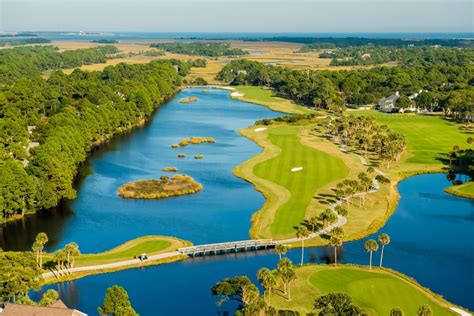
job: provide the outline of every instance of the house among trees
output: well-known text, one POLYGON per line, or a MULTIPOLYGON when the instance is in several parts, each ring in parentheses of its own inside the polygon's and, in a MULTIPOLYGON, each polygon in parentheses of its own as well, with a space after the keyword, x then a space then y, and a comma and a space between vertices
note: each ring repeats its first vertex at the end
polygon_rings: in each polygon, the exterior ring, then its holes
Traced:
POLYGON ((88 315, 77 310, 68 308, 60 299, 54 303, 48 306, 27 305, 19 304, 6 303, 3 309, 0 307, 0 316, 34 316, 38 315, 51 316, 86 316, 88 315))
POLYGON ((398 91, 396 91, 395 94, 389 96, 380 100, 378 104, 379 111, 386 113, 398 112, 398 110, 395 104, 400 97, 400 95, 398 91))

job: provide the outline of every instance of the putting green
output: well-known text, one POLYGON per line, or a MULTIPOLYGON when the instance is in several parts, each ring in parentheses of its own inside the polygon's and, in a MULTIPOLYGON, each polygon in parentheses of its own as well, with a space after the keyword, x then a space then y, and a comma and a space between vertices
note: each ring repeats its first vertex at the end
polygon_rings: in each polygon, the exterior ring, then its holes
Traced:
POLYGON ((337 269, 327 269, 315 272, 310 276, 309 281, 313 287, 323 292, 342 292, 350 295, 358 306, 379 315, 389 315, 391 309, 397 307, 403 310, 405 315, 415 315, 420 305, 425 304, 430 306, 434 315, 455 315, 430 298, 418 288, 390 273, 379 271, 366 271, 359 269, 339 268, 337 269))
POLYGON ((431 164, 437 164, 441 163, 440 159, 447 159, 446 154, 451 151, 454 145, 458 145, 462 148, 467 146, 466 141, 469 136, 469 134, 458 129, 460 125, 437 116, 429 116, 405 114, 386 114, 374 111, 360 111, 354 115, 370 115, 375 117, 378 122, 389 126, 393 131, 401 133, 406 137, 409 155, 406 161, 408 163, 431 164))
POLYGON ((281 149, 280 155, 256 165, 254 169, 254 174, 259 177, 273 182, 283 187, 291 193, 288 201, 276 210, 273 221, 270 228, 272 235, 277 236, 294 232, 294 227, 299 225, 305 218, 306 210, 316 191, 329 183, 347 176, 349 172, 348 168, 341 159, 332 156, 324 152, 301 144, 298 134, 301 127, 293 126, 281 126, 268 128, 268 138, 273 144, 281 149), (290 170, 297 167, 302 167, 303 169, 295 173, 290 170))

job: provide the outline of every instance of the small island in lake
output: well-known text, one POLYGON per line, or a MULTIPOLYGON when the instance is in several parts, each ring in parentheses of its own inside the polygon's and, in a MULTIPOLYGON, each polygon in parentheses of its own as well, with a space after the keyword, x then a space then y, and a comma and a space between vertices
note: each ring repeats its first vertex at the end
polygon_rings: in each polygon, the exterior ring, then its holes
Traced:
POLYGON ((189 97, 187 98, 182 99, 181 98, 180 103, 185 104, 194 102, 199 101, 199 98, 195 97, 189 97))
POLYGON ((191 138, 187 138, 180 141, 179 146, 183 147, 188 145, 191 144, 211 143, 215 143, 216 141, 214 138, 210 137, 189 137, 191 138))
POLYGON ((165 167, 161 169, 163 170, 161 171, 168 172, 177 172, 178 170, 178 168, 174 167, 165 167))
POLYGON ((185 175, 176 175, 171 178, 163 176, 158 180, 141 180, 128 183, 119 188, 118 195, 124 198, 145 199, 159 199, 176 196, 191 194, 196 193, 202 190, 202 185, 196 182, 192 177, 185 175))

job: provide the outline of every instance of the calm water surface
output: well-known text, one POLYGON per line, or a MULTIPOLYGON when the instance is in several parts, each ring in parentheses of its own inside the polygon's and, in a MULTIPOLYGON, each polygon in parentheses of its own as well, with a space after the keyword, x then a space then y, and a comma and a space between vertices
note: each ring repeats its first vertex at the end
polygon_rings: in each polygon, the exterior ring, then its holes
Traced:
MULTIPOLYGON (((474 247, 471 241, 472 225, 474 218, 474 201, 455 197, 444 193, 443 189, 449 185, 445 175, 438 174, 416 176, 402 181, 398 187, 401 197, 397 210, 380 232, 363 240, 347 243, 339 251, 339 261, 347 263, 368 264, 369 255, 363 251, 363 242, 370 238, 376 238, 379 233, 384 232, 390 234, 392 241, 385 249, 384 265, 404 273, 414 278, 423 285, 442 295, 450 301, 470 309, 474 309, 474 247)), ((270 251, 263 252, 190 259, 186 261, 160 266, 129 270, 108 274, 92 276, 71 282, 53 285, 46 287, 58 289, 67 302, 85 311, 92 313, 101 304, 106 288, 115 284, 123 285, 127 289, 136 308, 143 315, 221 315, 225 312, 232 312, 235 307, 232 303, 217 308, 208 288, 224 277, 239 275, 248 275, 255 279, 255 275, 259 268, 264 267, 274 268, 278 260, 277 256, 270 251), (182 295, 186 295, 187 303, 182 305, 182 295)), ((306 249, 305 261, 312 263, 333 263, 332 249, 324 247, 306 249)), ((295 262, 299 261, 300 249, 296 249, 289 252, 288 256, 295 262)), ((378 262, 378 252, 374 256, 374 264, 378 262)))
POLYGON ((189 240, 196 244, 233 240, 249 239, 250 216, 265 202, 263 196, 253 189, 252 185, 232 174, 234 167, 258 153, 260 149, 256 144, 238 134, 237 130, 252 125, 256 120, 282 115, 260 106, 230 99, 227 91, 215 89, 205 93, 200 89, 186 89, 169 103, 163 106, 154 116, 153 121, 144 128, 136 130, 131 134, 112 142, 92 155, 84 171, 85 175, 79 184, 77 199, 63 205, 58 210, 37 216, 30 216, 20 221, 4 226, 0 233, 0 246, 9 250, 24 250, 30 248, 36 234, 44 230, 50 237, 49 250, 55 250, 72 241, 78 242, 82 252, 97 252, 109 249, 131 239, 146 235, 167 235, 189 240), (188 174, 205 187, 199 194, 159 200, 126 200, 117 196, 116 191, 124 183, 141 179, 158 178, 165 173, 160 169, 168 166, 178 168, 180 173, 188 174), (214 137, 216 144, 191 145, 173 150, 170 145, 184 138, 197 136, 214 137), (182 104, 178 101, 191 95, 200 98, 198 102, 182 104), (193 159, 195 154, 202 154, 206 157, 201 160, 193 159), (177 158, 177 153, 186 153, 185 159, 177 158))
MULTIPOLYGON (((28 249, 35 232, 45 230, 54 239, 53 250, 70 241, 78 242, 83 252, 104 250, 130 239, 147 234, 162 234, 176 236, 198 243, 248 238, 249 218, 254 211, 260 208, 264 200, 248 183, 232 176, 231 169, 260 150, 256 145, 237 134, 235 130, 252 124, 256 119, 279 115, 264 108, 229 99, 226 92, 218 90, 208 93, 195 89, 182 91, 174 101, 162 108, 148 126, 108 145, 107 149, 96 152, 84 169, 85 176, 79 184, 78 198, 53 213, 30 217, 21 222, 5 226, 1 241, 5 249, 28 249), (131 201, 119 199, 115 193, 121 183, 144 178, 155 178, 161 175, 163 166, 175 166, 204 184, 204 190, 196 195, 156 201, 131 201), (218 143, 192 146, 173 151, 169 145, 189 136, 213 136, 218 143), (199 97, 199 102, 179 105, 179 99, 191 95, 199 97), (191 157, 195 154, 205 154, 205 159, 196 161, 191 157), (181 160, 175 158, 178 152, 186 153, 188 158, 181 160)), ((442 174, 416 176, 402 181, 398 186, 401 197, 397 210, 380 232, 389 233, 393 241, 386 247, 384 262, 386 266, 400 271, 416 279, 423 285, 444 296, 453 302, 474 310, 474 248, 471 237, 474 214, 474 201, 447 195, 442 190, 450 184, 442 174)), ((137 311, 142 315, 215 315, 233 311, 235 307, 232 303, 217 308, 209 290, 210 286, 224 277, 244 274, 254 277, 257 270, 264 266, 275 268, 278 257, 270 252, 249 252, 245 254, 190 259, 183 262, 87 277, 76 281, 52 285, 43 289, 56 288, 67 304, 91 314, 96 314, 97 306, 101 305, 106 288, 117 283, 126 288, 137 311)), ((363 242, 369 238, 377 238, 377 234, 362 240, 345 244, 339 254, 342 262, 368 264, 368 254, 363 251, 363 242)), ((307 249, 305 261, 313 263, 332 263, 332 250, 325 247, 307 249)), ((296 263, 299 259, 299 250, 293 250, 287 255, 296 263)), ((378 252, 374 257, 374 264, 378 259, 378 252)))

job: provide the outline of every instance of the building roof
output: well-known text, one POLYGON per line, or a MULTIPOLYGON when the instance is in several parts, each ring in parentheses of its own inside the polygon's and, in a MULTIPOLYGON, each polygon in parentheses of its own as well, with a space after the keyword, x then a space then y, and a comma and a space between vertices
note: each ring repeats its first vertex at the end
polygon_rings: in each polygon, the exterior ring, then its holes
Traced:
POLYGON ((60 299, 58 301, 48 306, 37 306, 31 305, 15 304, 7 303, 2 311, 0 311, 0 316, 87 316, 87 314, 81 312, 74 309, 69 309, 60 299))
POLYGON ((378 106, 389 105, 393 105, 400 97, 399 93, 398 92, 396 93, 391 95, 387 97, 381 99, 378 104, 380 105, 378 106))

